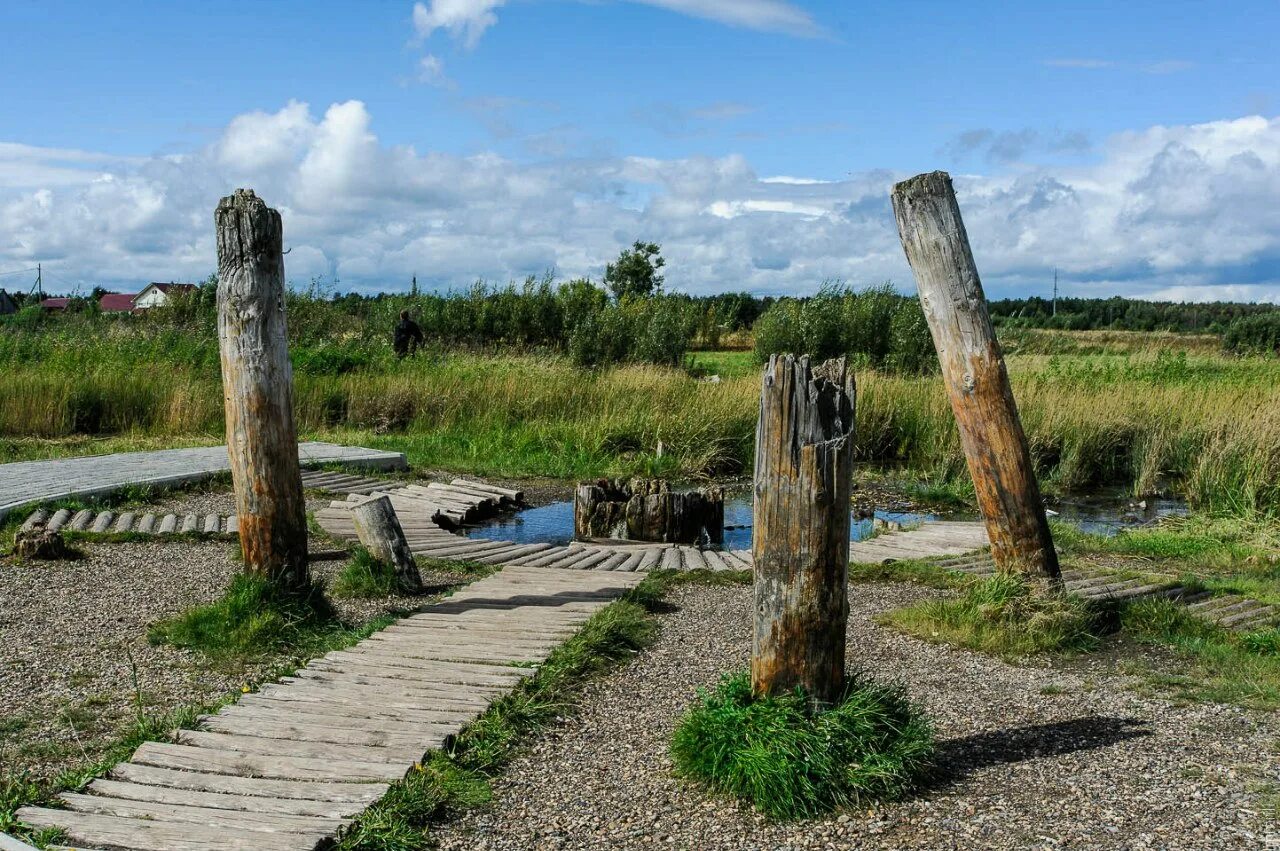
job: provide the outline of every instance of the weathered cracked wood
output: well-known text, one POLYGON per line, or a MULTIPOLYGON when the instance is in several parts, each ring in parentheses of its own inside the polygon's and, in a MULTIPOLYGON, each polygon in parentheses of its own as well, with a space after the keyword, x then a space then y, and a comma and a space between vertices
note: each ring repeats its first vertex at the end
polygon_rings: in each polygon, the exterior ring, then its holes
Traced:
POLYGON ((397 582, 403 591, 416 592, 422 589, 422 581, 417 565, 390 499, 385 496, 369 498, 355 505, 351 510, 351 516, 359 540, 374 559, 390 565, 394 568, 397 582))
POLYGON ((220 273, 217 295, 219 341, 224 391, 227 445, 236 497, 239 536, 246 571, 267 577, 283 586, 300 588, 309 583, 305 510, 292 401, 292 375, 287 345, 281 215, 248 190, 236 190, 235 194, 222 199, 214 212, 220 273))
POLYGON ((1032 462, 1000 348, 990 320, 981 283, 949 175, 933 171, 896 184, 892 192, 892 202, 905 254, 917 281, 920 298, 933 337, 969 469, 991 543, 993 557, 999 570, 1024 577, 1043 590, 1060 588, 1060 571, 1032 462))
POLYGON ((854 383, 843 358, 811 368, 809 358, 775 354, 764 371, 756 441, 753 542, 755 607, 751 669, 753 690, 758 694, 779 693, 802 687, 817 705, 828 704, 839 698, 844 682, 851 491, 853 463, 854 383))
POLYGON ((638 478, 620 479, 580 483, 575 490, 574 503, 575 537, 581 540, 614 538, 637 541, 694 544, 706 539, 715 544, 723 542, 724 497, 722 488, 712 487, 686 492, 672 491, 665 480, 638 478))

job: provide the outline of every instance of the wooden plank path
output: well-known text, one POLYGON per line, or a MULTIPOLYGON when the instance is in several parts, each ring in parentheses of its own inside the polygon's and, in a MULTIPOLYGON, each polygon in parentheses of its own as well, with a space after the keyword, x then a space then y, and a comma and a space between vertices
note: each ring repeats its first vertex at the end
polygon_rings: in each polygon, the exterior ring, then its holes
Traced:
MULTIPOLYGON (((751 570, 753 565, 751 550, 701 550, 694 546, 630 542, 604 543, 573 542, 567 545, 527 544, 475 536, 465 538, 442 528, 435 507, 391 492, 392 501, 414 555, 481 562, 488 564, 621 572, 646 572, 650 570, 751 570)), ((850 557, 852 562, 878 562, 891 559, 940 557, 968 553, 988 545, 983 524, 975 522, 931 522, 916 530, 883 533, 870 540, 850 544, 850 557)), ((328 534, 352 542, 357 540, 348 502, 336 501, 315 514, 316 521, 328 534)))
MULTIPOLYGON (((61 499, 102 496, 128 486, 170 486, 203 480, 227 471, 229 463, 225 446, 214 446, 0 464, 0 522, 14 509, 61 499)), ((305 466, 332 463, 376 469, 402 469, 406 466, 404 456, 399 453, 318 442, 299 443, 299 459, 305 466)))
POLYGON ((214 849, 268 851, 310 850, 327 841, 424 758, 538 669, 551 652, 595 613, 641 582, 637 574, 508 567, 342 651, 330 652, 278 684, 267 685, 202 721, 200 730, 178 731, 176 743, 148 743, 80 793, 63 793, 64 809, 24 807, 17 816, 30 826, 62 828, 77 848, 147 851, 210 851, 214 849))
MULTIPOLYGON (((1126 576, 1121 572, 1100 568, 1064 570, 1062 575, 1066 591, 1091 601, 1123 601, 1144 598, 1163 598, 1186 605, 1191 614, 1234 632, 1244 633, 1265 628, 1280 620, 1280 607, 1236 594, 1215 595, 1207 591, 1196 591, 1185 588, 1175 576, 1156 574, 1126 576)), ((988 553, 982 552, 936 562, 938 566, 979 577, 994 575, 996 568, 988 553)))

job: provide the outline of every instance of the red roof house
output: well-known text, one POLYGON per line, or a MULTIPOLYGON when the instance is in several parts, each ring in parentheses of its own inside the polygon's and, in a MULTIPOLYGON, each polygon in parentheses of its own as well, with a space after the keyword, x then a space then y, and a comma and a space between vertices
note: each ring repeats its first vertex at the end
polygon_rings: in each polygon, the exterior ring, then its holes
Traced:
POLYGON ((43 309, 49 311, 65 311, 70 301, 69 297, 58 297, 54 298, 45 298, 39 303, 43 309))
POLYGON ((105 294, 100 297, 99 304, 101 312, 106 313, 114 313, 135 312, 135 306, 134 301, 137 294, 105 294))

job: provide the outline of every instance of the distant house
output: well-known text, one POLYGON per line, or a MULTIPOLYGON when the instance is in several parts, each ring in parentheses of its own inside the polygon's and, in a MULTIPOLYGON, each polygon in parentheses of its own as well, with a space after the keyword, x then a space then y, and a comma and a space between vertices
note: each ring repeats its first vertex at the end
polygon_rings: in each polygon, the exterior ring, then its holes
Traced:
POLYGON ((52 298, 45 298, 40 302, 40 306, 45 310, 51 312, 62 312, 66 310, 71 299, 67 297, 56 297, 52 298))
POLYGON ((190 292, 197 289, 196 284, 156 283, 152 282, 133 298, 133 309, 142 310, 165 305, 168 301, 170 296, 174 294, 190 292))
POLYGON ((99 300, 99 307, 102 313, 131 313, 135 311, 135 304, 136 294, 103 294, 99 300))
POLYGON ((4 290, 0 288, 0 315, 6 315, 18 312, 18 306, 15 300, 4 290))

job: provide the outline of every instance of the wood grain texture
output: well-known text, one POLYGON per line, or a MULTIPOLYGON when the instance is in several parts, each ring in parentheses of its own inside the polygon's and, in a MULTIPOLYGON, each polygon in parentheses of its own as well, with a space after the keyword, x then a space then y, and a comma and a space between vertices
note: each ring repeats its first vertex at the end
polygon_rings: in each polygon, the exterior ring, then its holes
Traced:
POLYGON ((391 565, 395 570, 397 582, 402 590, 412 593, 422 590, 422 580, 415 560, 391 501, 387 496, 369 498, 356 504, 350 511, 358 539, 374 559, 391 565))
POLYGON ((1000 348, 989 317, 985 297, 950 178, 945 172, 932 172, 903 181, 893 188, 892 201, 902 244, 918 285, 920 297, 939 357, 946 387, 998 570, 1024 576, 1043 590, 1060 587, 1060 571, 1032 462, 1000 348))
POLYGON ((281 216, 249 190, 236 190, 235 194, 222 199, 214 212, 219 265, 217 297, 218 329, 224 393, 227 447, 236 497, 237 521, 246 572, 261 574, 285 586, 301 588, 308 583, 305 508, 292 403, 292 374, 287 345, 281 216))
POLYGON ((802 686, 816 704, 829 704, 837 698, 844 685, 845 637, 848 609, 846 592, 850 523, 850 498, 853 466, 854 382, 842 357, 813 368, 808 357, 772 356, 764 373, 756 441, 753 544, 755 607, 751 668, 753 688, 757 694, 778 693, 802 686))

